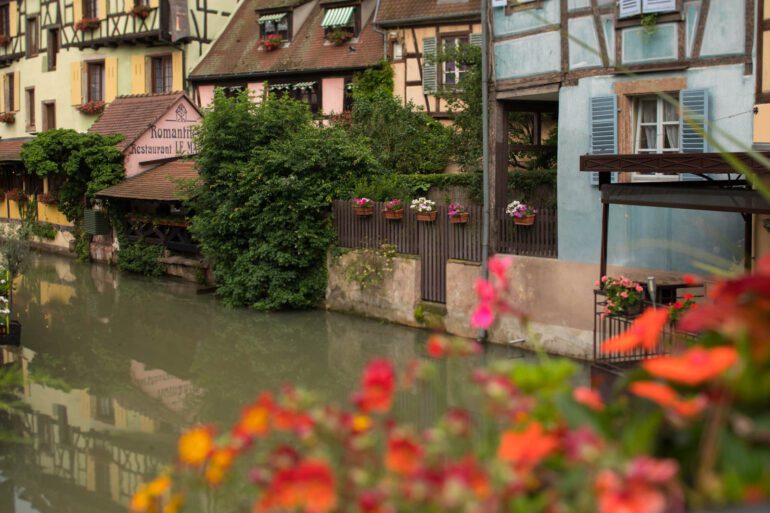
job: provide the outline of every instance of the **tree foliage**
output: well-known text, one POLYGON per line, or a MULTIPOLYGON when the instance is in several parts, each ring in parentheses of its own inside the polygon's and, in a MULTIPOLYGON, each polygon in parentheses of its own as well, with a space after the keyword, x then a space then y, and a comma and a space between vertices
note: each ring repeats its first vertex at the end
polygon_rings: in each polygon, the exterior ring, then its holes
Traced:
POLYGON ((93 133, 82 133, 68 129, 58 129, 43 132, 22 147, 21 156, 25 168, 41 177, 62 176, 66 178, 59 192, 59 209, 70 221, 77 222, 82 218, 85 200, 92 199, 98 191, 121 181, 124 177, 123 157, 116 145, 123 137, 119 135, 106 136, 93 133))
POLYGON ((294 100, 269 98, 256 106, 245 94, 230 99, 218 92, 197 136, 202 187, 191 205, 195 211, 191 228, 203 251, 214 263, 219 295, 230 305, 255 307, 262 310, 313 307, 322 299, 326 284, 326 253, 334 235, 327 217, 331 198, 349 193, 353 183, 365 175, 376 171, 379 167, 366 144, 339 128, 325 128, 314 124, 307 106, 294 100))
POLYGON ((392 96, 394 88, 394 72, 392 67, 387 60, 382 60, 378 67, 369 68, 362 72, 355 75, 353 79, 353 93, 355 97, 369 97, 378 96, 382 94, 392 96))

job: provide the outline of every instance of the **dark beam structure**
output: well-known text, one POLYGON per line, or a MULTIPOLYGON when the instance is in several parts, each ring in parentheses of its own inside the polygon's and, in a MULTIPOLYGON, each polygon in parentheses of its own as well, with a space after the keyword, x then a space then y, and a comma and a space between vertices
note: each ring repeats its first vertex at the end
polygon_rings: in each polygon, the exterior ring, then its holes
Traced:
MULTIPOLYGON (((757 173, 769 173, 769 169, 759 162, 749 153, 738 153, 725 154, 719 153, 680 153, 646 154, 584 155, 580 156, 580 171, 605 173, 614 172, 648 172, 678 174, 721 174, 738 173, 725 157, 726 154, 747 166, 750 171, 757 173)), ((770 160, 770 152, 759 152, 764 157, 770 160)))

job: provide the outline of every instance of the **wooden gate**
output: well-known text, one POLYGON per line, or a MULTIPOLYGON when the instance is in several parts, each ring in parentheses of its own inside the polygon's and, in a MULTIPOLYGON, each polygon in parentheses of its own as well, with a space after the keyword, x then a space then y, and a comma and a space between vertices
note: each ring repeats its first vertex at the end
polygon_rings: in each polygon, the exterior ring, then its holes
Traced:
POLYGON ((438 214, 435 222, 419 222, 419 252, 421 264, 421 298, 426 301, 441 303, 446 303, 446 264, 449 257, 449 239, 448 234, 449 222, 447 214, 447 207, 440 205, 438 209, 438 214))

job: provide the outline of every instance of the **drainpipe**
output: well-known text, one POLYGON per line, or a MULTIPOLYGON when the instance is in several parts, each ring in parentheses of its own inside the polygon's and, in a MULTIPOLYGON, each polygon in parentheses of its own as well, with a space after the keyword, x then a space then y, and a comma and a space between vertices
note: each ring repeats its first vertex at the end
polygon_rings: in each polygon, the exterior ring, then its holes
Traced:
POLYGON ((375 12, 372 21, 372 29, 377 33, 381 34, 383 38, 383 59, 387 60, 388 56, 388 40, 387 35, 388 31, 379 29, 377 25, 377 19, 379 11, 380 4, 380 0, 376 0, 375 12))
MULTIPOLYGON (((489 273, 488 267, 489 251, 490 227, 489 154, 489 100, 488 96, 489 88, 489 55, 488 43, 490 39, 488 31, 488 0, 481 0, 482 46, 481 44, 482 58, 481 66, 482 70, 482 143, 483 147, 482 160, 483 184, 483 210, 481 274, 484 279, 488 279, 489 273)), ((478 334, 478 339, 484 343, 487 339, 487 331, 482 329, 478 334)))

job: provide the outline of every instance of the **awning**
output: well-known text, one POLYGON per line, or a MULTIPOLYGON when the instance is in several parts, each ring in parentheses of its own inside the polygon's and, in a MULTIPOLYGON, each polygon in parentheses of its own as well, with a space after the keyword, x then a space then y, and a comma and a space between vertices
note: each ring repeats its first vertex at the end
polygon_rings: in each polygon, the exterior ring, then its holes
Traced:
POLYGON ((257 23, 276 22, 280 21, 287 16, 287 13, 277 13, 260 15, 257 23))
POLYGON ((292 85, 287 83, 281 83, 277 84, 270 84, 269 86, 269 90, 272 91, 284 90, 288 90, 292 88, 292 85))
POLYGON ((292 88, 295 90, 307 90, 312 89, 316 86, 316 82, 314 81, 310 81, 306 82, 301 82, 293 84, 292 88))
POLYGON ((321 25, 324 28, 349 26, 351 22, 355 7, 353 6, 348 6, 339 8, 327 9, 324 15, 321 25))
POLYGON ((21 162, 21 158, 20 156, 22 145, 32 140, 32 137, 26 137, 22 138, 4 139, 0 140, 0 162, 21 162))

